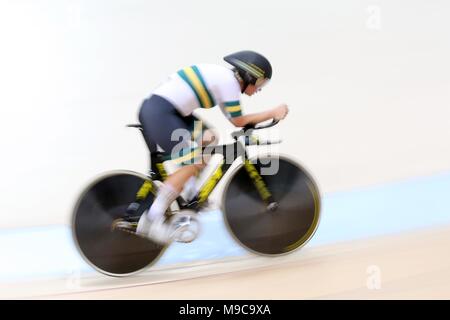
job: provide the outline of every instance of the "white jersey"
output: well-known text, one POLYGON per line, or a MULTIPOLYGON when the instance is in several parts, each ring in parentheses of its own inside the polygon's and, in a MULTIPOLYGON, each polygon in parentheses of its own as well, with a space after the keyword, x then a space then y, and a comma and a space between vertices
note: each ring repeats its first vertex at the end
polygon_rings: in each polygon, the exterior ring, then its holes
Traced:
POLYGON ((240 85, 232 70, 218 65, 206 64, 199 64, 184 68, 173 74, 153 91, 153 94, 163 97, 174 105, 175 108, 184 116, 190 115, 197 108, 211 108, 215 106, 220 106, 223 112, 230 117, 237 117, 243 115, 240 104, 241 90, 240 85))

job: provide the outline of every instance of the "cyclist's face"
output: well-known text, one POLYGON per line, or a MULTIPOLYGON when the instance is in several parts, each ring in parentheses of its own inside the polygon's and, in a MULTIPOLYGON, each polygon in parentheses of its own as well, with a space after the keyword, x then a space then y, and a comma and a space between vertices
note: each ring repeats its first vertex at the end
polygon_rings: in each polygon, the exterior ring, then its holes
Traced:
POLYGON ((255 85, 251 84, 249 84, 244 92, 245 93, 250 96, 251 96, 257 92, 261 91, 262 87, 264 87, 269 81, 268 79, 264 79, 262 78, 257 80, 255 85))
POLYGON ((250 96, 251 96, 255 93, 261 89, 258 89, 255 85, 249 84, 244 92, 246 94, 250 96))

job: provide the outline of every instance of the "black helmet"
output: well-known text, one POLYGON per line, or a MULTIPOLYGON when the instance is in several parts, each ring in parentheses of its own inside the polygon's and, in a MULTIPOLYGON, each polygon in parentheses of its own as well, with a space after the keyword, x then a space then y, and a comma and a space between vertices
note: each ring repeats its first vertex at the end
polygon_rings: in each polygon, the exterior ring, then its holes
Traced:
POLYGON ((224 60, 234 66, 244 82, 244 90, 250 84, 256 85, 257 80, 271 79, 272 74, 272 68, 270 62, 262 55, 256 52, 252 51, 241 51, 225 56, 224 60))

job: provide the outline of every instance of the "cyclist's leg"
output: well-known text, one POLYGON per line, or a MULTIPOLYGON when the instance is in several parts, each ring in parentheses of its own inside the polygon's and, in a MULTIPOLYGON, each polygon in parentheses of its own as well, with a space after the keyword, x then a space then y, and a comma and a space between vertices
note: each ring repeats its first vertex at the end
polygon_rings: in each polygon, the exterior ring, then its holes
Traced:
POLYGON ((164 150, 168 151, 176 149, 180 151, 171 152, 171 160, 175 163, 181 166, 177 171, 168 176, 161 187, 158 195, 151 207, 148 213, 150 220, 154 220, 164 215, 165 212, 169 206, 179 195, 183 189, 187 181, 195 177, 204 166, 201 156, 201 145, 197 142, 192 140, 192 117, 181 117, 177 112, 174 116, 172 115, 165 119, 165 130, 161 130, 157 133, 161 135, 155 139, 164 150), (181 143, 170 138, 173 131, 181 128, 180 136, 183 136, 181 143), (164 138, 161 134, 165 134, 164 138))
MULTIPOLYGON (((157 143, 154 139, 155 135, 159 139, 161 139, 158 134, 160 129, 164 129, 161 123, 170 118, 172 106, 168 101, 160 97, 153 95, 142 102, 138 115, 139 121, 142 127, 143 136, 150 154, 154 154, 158 151, 157 147, 157 143)), ((126 212, 129 217, 139 216, 149 207, 152 201, 146 201, 149 197, 149 193, 138 192, 134 201, 127 208, 126 212)), ((150 171, 157 172, 153 165, 155 165, 152 160, 150 166, 150 171)), ((164 139, 163 135, 162 139, 164 139)))
POLYGON ((201 155, 201 150, 192 143, 190 129, 186 119, 180 115, 172 104, 163 98, 156 96, 152 96, 147 104, 141 109, 140 116, 140 120, 144 131, 144 135, 150 136, 153 141, 163 148, 166 152, 170 154, 173 161, 182 165, 175 173, 169 176, 159 190, 156 198, 147 214, 148 222, 144 221, 138 228, 138 232, 152 234, 157 236, 156 240, 160 240, 166 237, 169 230, 164 230, 163 221, 165 212, 169 206, 178 196, 187 180, 198 172, 204 165, 199 159, 201 155), (173 134, 175 130, 179 130, 176 134, 177 136, 173 140, 173 134), (161 231, 158 236, 154 233, 161 231), (157 226, 158 231, 152 226, 157 226))
POLYGON ((185 182, 193 175, 196 175, 200 169, 205 166, 201 158, 201 151, 200 149, 202 142, 200 138, 205 127, 202 122, 192 115, 184 117, 180 114, 170 102, 158 96, 152 96, 149 100, 148 105, 142 108, 140 114, 140 119, 144 132, 144 136, 148 137, 147 140, 151 140, 158 144, 170 157, 175 164, 182 165, 177 171, 168 177, 165 183, 171 185, 178 193, 182 190, 185 182))
MULTIPOLYGON (((210 156, 204 153, 200 156, 194 169, 188 165, 184 167, 190 167, 178 171, 174 174, 172 176, 174 184, 172 184, 177 186, 179 191, 183 190, 183 197, 185 200, 189 200, 196 194, 196 188, 197 178, 200 172, 210 160, 210 156)), ((208 125, 202 120, 201 120, 192 114, 183 118, 183 120, 190 131, 192 140, 199 146, 204 147, 217 145, 218 140, 218 136, 215 131, 208 127, 208 125)))
MULTIPOLYGON (((193 115, 184 118, 191 131, 192 140, 196 142, 199 145, 203 147, 212 147, 218 144, 219 138, 217 132, 209 127, 204 121, 200 119, 193 115)), ((203 164, 202 169, 209 161, 210 155, 203 153, 201 160, 203 164)))

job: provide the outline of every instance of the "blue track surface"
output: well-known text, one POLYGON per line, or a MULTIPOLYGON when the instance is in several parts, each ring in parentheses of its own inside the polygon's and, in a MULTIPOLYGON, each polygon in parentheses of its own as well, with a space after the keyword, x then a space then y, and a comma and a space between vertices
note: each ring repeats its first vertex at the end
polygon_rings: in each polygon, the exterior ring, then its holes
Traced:
MULTIPOLYGON (((365 188, 357 190, 324 195, 322 206, 322 219, 316 234, 307 246, 314 246, 389 234, 442 225, 450 223, 450 173, 435 176, 410 179, 406 181, 365 188)), ((79 256, 72 242, 69 228, 65 226, 56 226, 52 227, 31 228, 0 231, 0 253, 1 257, 0 272, 0 281, 6 281, 38 277, 71 275, 75 272, 94 272, 79 256)), ((157 265, 166 265, 180 262, 248 255, 246 251, 239 247, 225 229, 220 211, 206 213, 201 218, 203 232, 197 240, 190 244, 174 244, 165 253, 157 265)))

